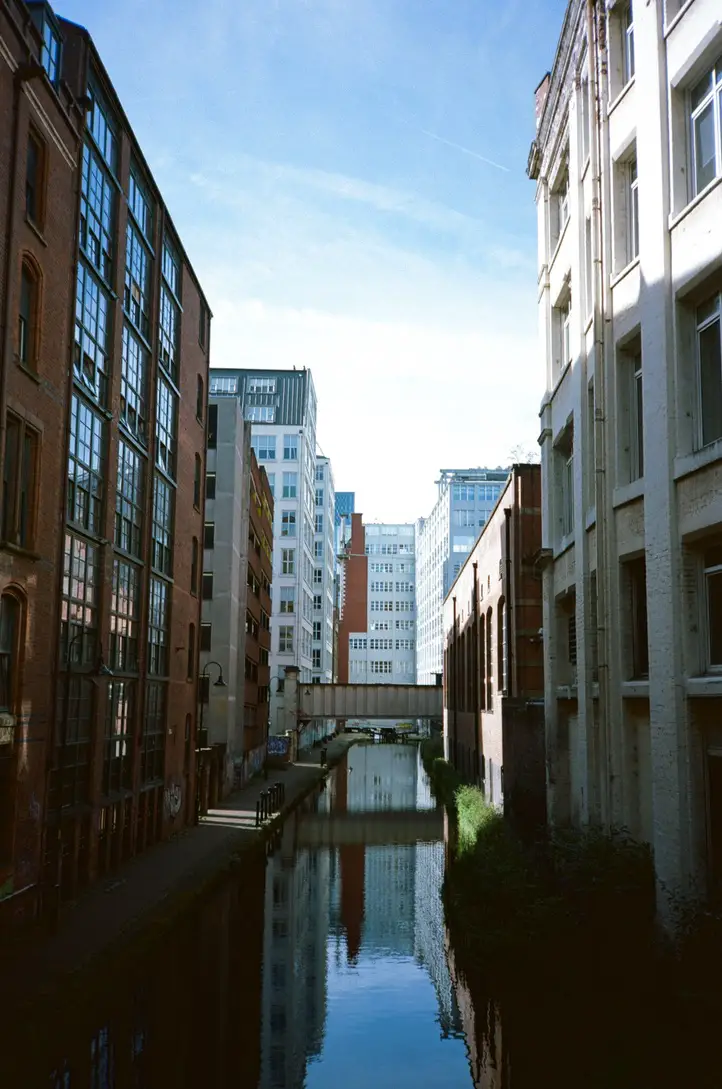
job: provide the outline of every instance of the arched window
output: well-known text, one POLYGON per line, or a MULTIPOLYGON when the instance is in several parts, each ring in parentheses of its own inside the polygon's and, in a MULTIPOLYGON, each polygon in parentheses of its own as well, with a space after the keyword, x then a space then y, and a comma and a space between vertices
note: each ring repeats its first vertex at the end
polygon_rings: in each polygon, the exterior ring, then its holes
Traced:
POLYGON ((187 680, 193 680, 196 671, 195 666, 195 649, 196 645, 195 634, 195 625, 191 623, 189 626, 188 643, 187 680))
POLYGON ((204 404, 205 400, 204 395, 204 384, 202 376, 198 374, 197 379, 197 398, 196 413, 197 419, 201 422, 203 422, 204 414, 204 404))
POLYGON ((18 637, 21 614, 20 602, 12 595, 4 593, 0 599, 0 712, 15 713, 18 695, 18 653, 19 641, 18 637))
POLYGON ((487 612, 486 621, 486 671, 487 693, 487 708, 490 712, 493 708, 493 611, 490 607, 487 612))
POLYGON ((35 371, 37 362, 38 327, 39 275, 37 269, 28 259, 24 259, 21 268, 20 291, 18 311, 17 354, 18 363, 35 371))

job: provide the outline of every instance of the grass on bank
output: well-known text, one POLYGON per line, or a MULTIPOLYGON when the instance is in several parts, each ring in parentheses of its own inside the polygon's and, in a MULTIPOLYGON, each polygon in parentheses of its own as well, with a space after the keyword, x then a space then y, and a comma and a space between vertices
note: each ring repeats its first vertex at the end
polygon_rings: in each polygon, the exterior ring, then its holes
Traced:
POLYGON ((483 966, 485 974, 512 985, 517 972, 543 971, 548 984, 572 985, 575 979, 592 974, 596 979, 618 978, 651 957, 654 945, 654 881, 650 850, 622 833, 567 831, 541 837, 534 844, 522 843, 498 809, 489 804, 480 788, 463 784, 454 768, 442 758, 439 741, 431 740, 422 745, 422 759, 430 777, 434 796, 446 806, 452 823, 453 849, 444 884, 445 908, 457 959, 471 968, 483 966))

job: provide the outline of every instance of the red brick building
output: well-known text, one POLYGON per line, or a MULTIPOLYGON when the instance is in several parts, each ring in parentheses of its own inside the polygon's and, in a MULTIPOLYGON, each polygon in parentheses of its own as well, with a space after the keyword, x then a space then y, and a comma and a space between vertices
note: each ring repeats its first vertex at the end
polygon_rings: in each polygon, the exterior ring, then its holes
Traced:
POLYGON ((444 737, 448 757, 468 780, 481 783, 490 801, 521 822, 536 824, 544 820, 545 786, 541 583, 535 563, 541 544, 541 478, 539 465, 515 465, 492 513, 444 602, 444 737))
POLYGON ((338 684, 349 684, 349 637, 352 632, 365 632, 367 628, 368 590, 368 559, 365 553, 365 532, 361 513, 352 513, 351 518, 351 535, 349 544, 341 562, 344 566, 342 577, 342 593, 338 637, 338 684))
POLYGON ((0 198, 6 209, 3 243, 3 429, 3 545, 0 553, 5 635, 4 663, 12 753, 4 774, 15 795, 1 814, 0 913, 21 914, 15 894, 25 887, 34 906, 74 895, 80 886, 182 825, 193 812, 199 611, 199 544, 203 530, 205 434, 210 311, 95 47, 84 29, 57 17, 46 3, 5 3, 0 14, 3 40, 12 40, 19 67, 13 75, 2 53, 0 108, 0 198))
POLYGON ((52 84, 40 62, 43 39, 20 0, 0 4, 0 318, 0 457, 2 461, 2 526, 0 532, 0 927, 7 914, 32 914, 38 880, 48 741, 53 721, 53 668, 57 653, 57 598, 63 522, 62 491, 68 397, 67 365, 74 293, 69 271, 75 248, 78 158, 82 113, 65 87, 52 84))
POLYGON ((256 622, 251 633, 246 635, 246 659, 244 707, 244 760, 253 761, 253 754, 259 750, 264 755, 269 715, 269 702, 271 633, 270 632, 274 502, 266 470, 258 465, 255 454, 251 449, 250 479, 250 502, 247 599, 246 608, 256 622))

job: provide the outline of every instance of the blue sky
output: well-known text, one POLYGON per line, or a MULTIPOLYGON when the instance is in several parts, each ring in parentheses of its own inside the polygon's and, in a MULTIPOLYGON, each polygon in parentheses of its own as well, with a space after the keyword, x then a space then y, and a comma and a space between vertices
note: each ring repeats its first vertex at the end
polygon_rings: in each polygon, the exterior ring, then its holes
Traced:
POLYGON ((357 491, 357 507, 370 518, 405 521, 430 513, 438 469, 505 463, 513 446, 536 449, 543 370, 536 346, 536 218, 533 186, 524 173, 534 126, 533 89, 552 62, 566 0, 322 0, 63 0, 55 0, 57 13, 89 27, 213 308, 212 365, 311 367, 319 400, 318 443, 332 460, 337 489, 357 491))

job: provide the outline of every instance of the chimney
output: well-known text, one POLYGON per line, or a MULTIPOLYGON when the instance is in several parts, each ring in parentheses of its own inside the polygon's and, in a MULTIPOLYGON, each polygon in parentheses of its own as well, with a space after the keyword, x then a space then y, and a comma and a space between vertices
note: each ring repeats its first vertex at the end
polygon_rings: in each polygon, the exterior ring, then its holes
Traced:
POLYGON ((536 130, 538 133, 543 112, 550 85, 550 73, 547 72, 535 90, 535 108, 536 130))

